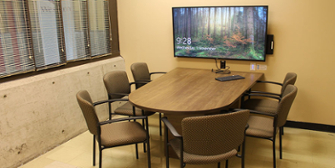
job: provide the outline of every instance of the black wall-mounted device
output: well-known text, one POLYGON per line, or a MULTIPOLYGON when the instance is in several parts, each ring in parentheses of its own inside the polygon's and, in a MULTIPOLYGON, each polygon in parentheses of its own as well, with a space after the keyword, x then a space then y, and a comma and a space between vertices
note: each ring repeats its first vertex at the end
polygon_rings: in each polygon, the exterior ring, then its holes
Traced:
POLYGON ((273 54, 274 46, 274 35, 267 35, 267 39, 266 50, 266 54, 273 54))

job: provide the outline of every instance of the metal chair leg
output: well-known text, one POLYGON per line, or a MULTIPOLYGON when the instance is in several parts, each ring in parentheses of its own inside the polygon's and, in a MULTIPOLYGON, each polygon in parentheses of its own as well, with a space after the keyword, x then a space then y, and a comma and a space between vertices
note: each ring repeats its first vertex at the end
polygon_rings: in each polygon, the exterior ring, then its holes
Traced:
POLYGON ((276 154, 275 141, 275 135, 273 138, 273 168, 276 168, 276 154))
POLYGON ((228 158, 226 161, 225 168, 228 168, 228 158))
POLYGON ((148 168, 151 168, 151 158, 150 155, 151 157, 150 150, 150 146, 149 141, 150 141, 148 138, 147 150, 148 164, 148 168))
POLYGON ((96 160, 95 156, 96 158, 95 153, 95 135, 93 135, 93 166, 95 166, 95 158, 96 160))
POLYGON ((165 139, 164 137, 165 144, 165 148, 166 150, 165 149, 166 164, 166 168, 169 168, 169 152, 168 137, 168 129, 165 125, 165 139))
POLYGON ((241 168, 244 168, 245 166, 245 137, 244 140, 242 144, 241 159, 241 168))
POLYGON ((161 121, 162 123, 161 118, 161 113, 159 113, 159 132, 161 137, 162 135, 162 124, 161 121))
POLYGON ((183 155, 183 141, 181 141, 181 145, 180 154, 180 168, 183 168, 185 165, 183 161, 184 156, 183 155))
POLYGON ((220 162, 218 162, 218 168, 220 168, 220 162))
MULTIPOLYGON (((278 130, 280 131, 279 134, 279 145, 280 155, 280 159, 282 159, 282 141, 283 129, 278 130)), ((283 128, 282 126, 281 128, 283 128)))
POLYGON ((151 159, 150 155, 151 157, 150 152, 150 140, 149 131, 148 122, 148 118, 146 118, 146 123, 147 127, 146 131, 147 129, 147 150, 148 164, 148 168, 151 168, 151 159))
POLYGON ((102 166, 102 151, 100 143, 99 145, 99 168, 103 167, 102 166))
POLYGON ((109 120, 111 120, 112 116, 111 117, 112 112, 110 111, 112 111, 111 107, 111 103, 108 103, 109 111, 109 120))
MULTIPOLYGON (((142 119, 142 126, 145 130, 147 126, 148 129, 148 124, 146 127, 145 125, 145 121, 144 120, 146 119, 142 119)), ((143 150, 145 154, 146 152, 146 143, 143 143, 143 150)))
POLYGON ((136 159, 138 159, 138 144, 136 142, 135 147, 136 159))
MULTIPOLYGON (((148 121, 147 123, 148 118, 144 119, 142 119, 142 126, 144 129, 148 129, 148 121), (146 119, 146 123, 145 125, 145 121, 146 119)), ((143 150, 145 154, 146 152, 146 143, 143 143, 143 150)), ((144 116, 144 110, 142 110, 142 116, 144 116)))

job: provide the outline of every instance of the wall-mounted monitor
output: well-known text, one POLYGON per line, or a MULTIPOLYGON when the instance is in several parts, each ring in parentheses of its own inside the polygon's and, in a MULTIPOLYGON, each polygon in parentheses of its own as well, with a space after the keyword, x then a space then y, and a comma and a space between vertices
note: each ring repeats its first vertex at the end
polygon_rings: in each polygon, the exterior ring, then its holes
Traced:
POLYGON ((175 57, 208 58, 234 60, 242 60, 265 61, 266 49, 267 24, 268 18, 268 6, 215 6, 211 7, 172 7, 173 17, 174 53, 175 57))

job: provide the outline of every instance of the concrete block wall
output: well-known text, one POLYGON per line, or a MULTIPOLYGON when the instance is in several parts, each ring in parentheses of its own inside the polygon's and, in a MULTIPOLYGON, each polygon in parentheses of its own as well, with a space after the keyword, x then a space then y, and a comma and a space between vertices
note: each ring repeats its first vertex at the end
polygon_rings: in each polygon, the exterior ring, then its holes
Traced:
MULTIPOLYGON (((16 167, 42 154, 68 140, 87 130, 86 124, 78 104, 75 96, 78 91, 83 89, 88 91, 91 95, 93 101, 103 100, 107 99, 106 91, 102 79, 104 74, 110 71, 117 70, 125 70, 125 65, 123 57, 118 57, 100 61, 69 68, 56 71, 0 84, 0 167, 7 168, 16 167)), ((104 120, 108 118, 107 105, 102 105, 97 107, 98 115, 100 120, 104 120)))

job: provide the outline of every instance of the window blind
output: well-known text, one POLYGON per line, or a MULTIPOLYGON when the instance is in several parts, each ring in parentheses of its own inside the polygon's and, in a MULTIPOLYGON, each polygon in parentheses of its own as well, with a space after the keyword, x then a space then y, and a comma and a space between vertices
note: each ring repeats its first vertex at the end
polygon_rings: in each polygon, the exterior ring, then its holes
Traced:
POLYGON ((32 47, 30 43, 31 39, 27 19, 27 10, 26 5, 24 0, 14 0, 16 1, 8 0, 1 0, 0 3, 0 76, 7 76, 13 74, 31 71, 35 69, 33 60, 32 51, 32 47))
POLYGON ((66 51, 66 56, 68 61, 73 60, 77 60, 90 58, 89 45, 88 37, 89 37, 88 27, 87 8, 87 0, 62 0, 62 9, 63 21, 66 51))
POLYGON ((91 55, 94 56, 106 54, 111 52, 110 41, 110 33, 109 20, 108 1, 106 0, 89 0, 88 6, 89 14, 90 39, 91 47, 91 55))
POLYGON ((59 5, 60 2, 55 0, 29 0, 29 9, 31 25, 33 43, 34 49, 35 65, 38 69, 40 68, 44 68, 49 65, 55 66, 66 62, 65 56, 62 37, 63 36, 59 5))
POLYGON ((8 76, 13 74, 45 69, 66 64, 67 62, 93 58, 99 56, 104 56, 111 55, 111 46, 110 42, 111 34, 109 12, 109 0, 12 0, 0 0, 0 77, 8 76))

